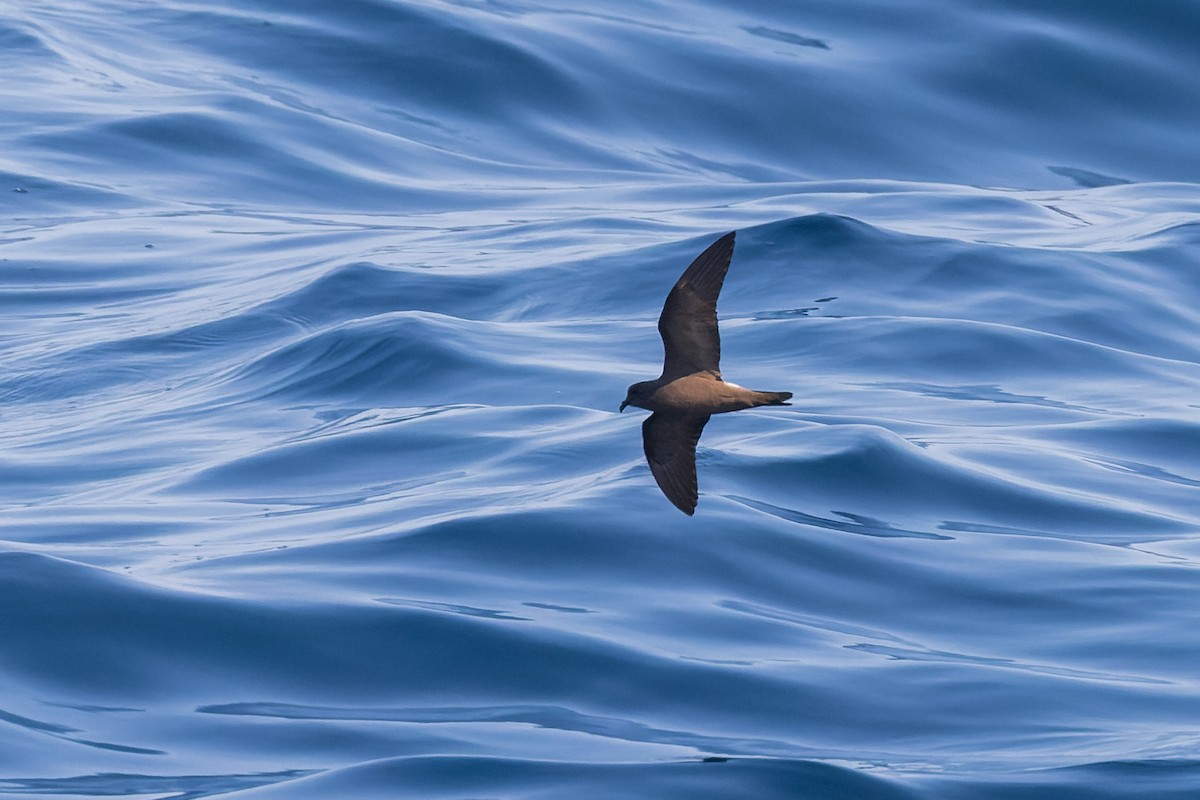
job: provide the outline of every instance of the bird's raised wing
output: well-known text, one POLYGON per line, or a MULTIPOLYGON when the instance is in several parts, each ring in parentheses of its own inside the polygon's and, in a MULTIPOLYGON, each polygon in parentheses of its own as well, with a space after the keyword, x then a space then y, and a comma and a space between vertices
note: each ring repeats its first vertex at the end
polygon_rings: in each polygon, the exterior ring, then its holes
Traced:
POLYGON ((689 516, 694 513, 698 497, 695 456, 697 444, 709 415, 698 416, 654 413, 645 420, 642 427, 644 451, 652 473, 660 489, 673 504, 689 516))
POLYGON ((716 304, 730 261, 734 246, 735 232, 731 232, 715 242, 696 258, 683 274, 668 295, 658 322, 658 329, 663 340, 665 352, 663 378, 672 379, 700 371, 709 371, 719 378, 720 342, 716 310, 716 304))

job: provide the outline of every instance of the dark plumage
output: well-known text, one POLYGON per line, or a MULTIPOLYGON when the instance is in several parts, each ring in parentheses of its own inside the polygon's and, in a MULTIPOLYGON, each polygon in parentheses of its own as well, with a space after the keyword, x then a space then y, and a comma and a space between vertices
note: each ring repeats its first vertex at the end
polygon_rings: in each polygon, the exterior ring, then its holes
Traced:
POLYGON ((653 411, 643 424, 643 445, 648 464, 661 490, 676 507, 692 516, 698 497, 695 461, 696 445, 711 415, 765 405, 786 405, 792 393, 753 391, 723 380, 720 371, 720 344, 716 304, 733 252, 735 231, 720 238, 693 261, 669 293, 657 325, 664 344, 664 365, 660 378, 631 385, 620 410, 630 405, 653 411))

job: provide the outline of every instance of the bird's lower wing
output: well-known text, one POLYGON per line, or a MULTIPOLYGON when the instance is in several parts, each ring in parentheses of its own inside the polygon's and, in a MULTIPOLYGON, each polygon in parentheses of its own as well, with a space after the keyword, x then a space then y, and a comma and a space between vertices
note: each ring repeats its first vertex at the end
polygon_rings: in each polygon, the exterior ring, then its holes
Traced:
POLYGON ((686 514, 693 515, 698 497, 695 456, 697 443, 710 416, 700 416, 665 414, 656 412, 644 421, 642 430, 645 455, 655 480, 667 499, 686 514))

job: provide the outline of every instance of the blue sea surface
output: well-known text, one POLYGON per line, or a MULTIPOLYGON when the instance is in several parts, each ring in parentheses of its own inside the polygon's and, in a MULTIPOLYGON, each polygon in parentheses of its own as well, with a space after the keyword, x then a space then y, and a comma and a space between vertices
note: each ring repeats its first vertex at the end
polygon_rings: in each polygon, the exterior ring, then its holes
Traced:
POLYGON ((0 798, 505 799, 1173 800, 1200 797, 1200 3, 1177 0, 857 0, 546 3, 541 0, 52 0, 10 4, 0 16, 0 732, 0 798), (725 377, 749 387, 794 392, 792 405, 713 417, 699 446, 700 507, 689 519, 662 497, 642 457, 641 411, 616 412, 628 384, 657 376, 663 354, 655 325, 665 294, 694 256, 730 229, 738 241, 720 303, 725 377))

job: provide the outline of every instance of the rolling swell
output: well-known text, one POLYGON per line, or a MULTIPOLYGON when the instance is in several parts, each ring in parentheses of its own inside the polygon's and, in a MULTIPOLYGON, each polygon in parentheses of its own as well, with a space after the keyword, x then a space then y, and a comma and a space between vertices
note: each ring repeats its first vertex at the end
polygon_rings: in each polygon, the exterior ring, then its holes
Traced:
POLYGON ((590 11, 519 2, 392 3, 80 4, 67 0, 18 9, 0 24, 0 65, 6 69, 0 176, 0 794, 7 796, 559 797, 1173 798, 1197 793, 1194 683, 1200 420, 1197 120, 1195 8, 1186 4, 995 3, 611 4, 590 11), (718 236, 736 228, 738 245, 721 300, 724 375, 747 386, 794 392, 793 406, 714 417, 699 445, 700 510, 687 520, 665 503, 643 461, 640 412, 615 413, 627 384, 659 373, 661 301, 686 264, 718 236))

